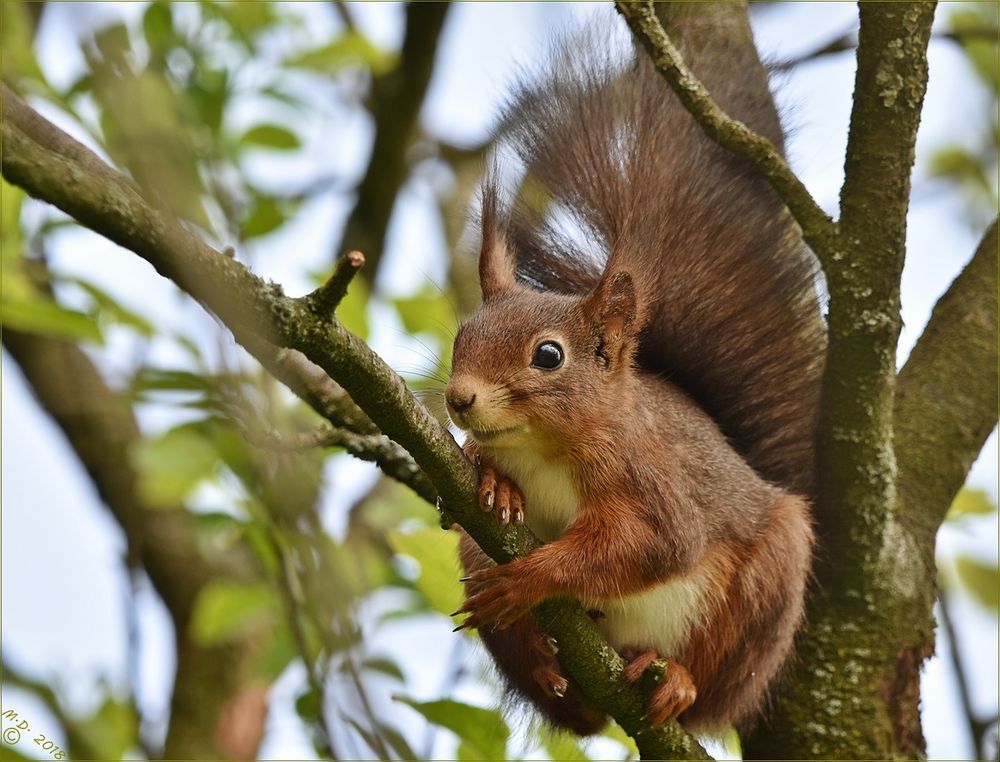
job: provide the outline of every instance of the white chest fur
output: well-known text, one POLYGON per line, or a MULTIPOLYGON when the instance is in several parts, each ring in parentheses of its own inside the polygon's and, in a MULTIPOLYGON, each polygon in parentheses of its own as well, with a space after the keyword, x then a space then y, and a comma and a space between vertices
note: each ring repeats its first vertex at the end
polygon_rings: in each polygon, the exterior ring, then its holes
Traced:
MULTIPOLYGON (((583 602, 588 608, 601 611, 604 615, 597 620, 597 625, 614 648, 632 647, 654 648, 663 656, 674 656, 687 639, 691 629, 716 601, 710 600, 711 583, 704 573, 695 572, 686 576, 673 578, 639 593, 615 598, 583 602)), ((504 450, 492 453, 500 469, 517 483, 525 497, 525 523, 544 542, 550 542, 558 538, 580 513, 580 502, 569 467, 547 461, 529 450, 504 450)))
POLYGON ((560 536, 578 515, 580 502, 568 467, 561 464, 549 462, 529 450, 498 450, 494 455, 501 470, 512 478, 525 496, 525 524, 544 542, 550 542, 560 536))
POLYGON ((627 647, 654 648, 663 656, 675 656, 686 641, 692 628, 706 613, 713 602, 708 599, 710 582, 699 573, 682 577, 677 577, 639 593, 618 598, 584 602, 585 606, 601 611, 604 615, 595 622, 610 644, 617 649, 627 647))

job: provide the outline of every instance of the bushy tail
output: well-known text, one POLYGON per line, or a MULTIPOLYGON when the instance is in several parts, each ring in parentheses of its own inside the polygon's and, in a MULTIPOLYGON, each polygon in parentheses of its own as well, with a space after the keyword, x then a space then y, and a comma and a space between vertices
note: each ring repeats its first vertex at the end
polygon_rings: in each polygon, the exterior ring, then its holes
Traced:
MULTIPOLYGON (((607 29, 569 37, 555 46, 543 79, 524 77, 497 132, 498 144, 518 157, 525 167, 509 232, 522 278, 541 289, 583 294, 594 286, 612 252, 616 266, 629 267, 651 307, 638 358, 642 368, 666 376, 686 390, 714 419, 752 466, 767 479, 803 494, 813 493, 813 439, 825 342, 816 286, 816 265, 787 210, 753 169, 713 143, 688 114, 645 55, 623 39, 621 55, 608 54, 607 29)), ((741 48, 718 50, 682 39, 690 65, 723 109, 782 146, 780 126, 762 67, 753 52, 741 48)))

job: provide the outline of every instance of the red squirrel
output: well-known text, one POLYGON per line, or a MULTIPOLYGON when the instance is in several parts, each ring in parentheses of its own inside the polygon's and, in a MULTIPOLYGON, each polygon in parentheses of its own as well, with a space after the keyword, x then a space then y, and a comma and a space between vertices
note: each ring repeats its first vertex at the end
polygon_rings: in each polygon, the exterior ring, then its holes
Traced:
MULTIPOLYGON (((814 542, 808 500, 813 484, 813 437, 825 343, 812 258, 782 204, 750 167, 721 149, 703 134, 640 50, 617 58, 569 43, 558 49, 544 78, 522 82, 497 133, 497 142, 522 161, 534 203, 506 203, 499 171, 487 172, 482 193, 480 276, 484 304, 458 331, 445 399, 451 419, 470 436, 464 450, 480 464, 479 502, 502 522, 524 523, 545 543, 523 558, 497 566, 463 533, 460 556, 466 572, 465 626, 475 627, 510 685, 554 724, 584 735, 598 731, 606 720, 558 665, 557 645, 541 635, 530 609, 546 597, 569 596, 582 602, 612 646, 627 659, 626 678, 636 681, 657 657, 666 660, 667 671, 650 698, 647 716, 653 725, 677 717, 686 728, 705 731, 752 720, 789 654, 800 623, 814 542)), ((723 108, 782 147, 781 130, 759 61, 682 39, 691 66, 723 108)))

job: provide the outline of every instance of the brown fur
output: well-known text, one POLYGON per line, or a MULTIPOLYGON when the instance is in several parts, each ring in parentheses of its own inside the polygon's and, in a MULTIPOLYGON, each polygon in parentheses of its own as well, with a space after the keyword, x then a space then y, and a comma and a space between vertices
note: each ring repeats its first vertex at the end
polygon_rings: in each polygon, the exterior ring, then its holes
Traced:
MULTIPOLYGON (((571 680, 564 698, 550 696, 537 675, 549 676, 559 663, 540 651, 531 607, 549 596, 571 596, 606 607, 642 592, 675 596, 681 609, 692 595, 698 607, 673 653, 659 653, 676 661, 676 695, 660 691, 651 707, 660 719, 689 706, 692 680, 698 697, 679 717, 687 726, 709 728, 751 719, 789 653, 801 619, 813 539, 806 496, 813 484, 812 441, 824 344, 810 259, 780 203, 754 174, 703 136, 642 56, 619 65, 566 47, 555 53, 551 77, 522 87, 500 132, 555 207, 570 209, 596 260, 557 228, 551 217, 518 207, 503 212, 496 174, 485 183, 480 275, 485 304, 458 332, 446 397, 454 421, 471 432, 467 451, 480 453, 503 504, 521 505, 521 494, 502 473, 521 468, 534 482, 521 483, 525 521, 552 540, 522 559, 496 567, 463 535, 462 561, 470 577, 464 608, 511 685, 555 724, 586 734, 600 726, 599 716, 571 680), (533 366, 534 352, 544 342, 555 341, 564 352, 564 364, 550 370, 533 366)), ((724 106, 781 142, 769 97, 739 83, 739 70, 720 72, 711 57, 694 57, 693 66, 717 91, 724 106)), ((638 635, 618 649, 642 654, 652 647, 638 635)))

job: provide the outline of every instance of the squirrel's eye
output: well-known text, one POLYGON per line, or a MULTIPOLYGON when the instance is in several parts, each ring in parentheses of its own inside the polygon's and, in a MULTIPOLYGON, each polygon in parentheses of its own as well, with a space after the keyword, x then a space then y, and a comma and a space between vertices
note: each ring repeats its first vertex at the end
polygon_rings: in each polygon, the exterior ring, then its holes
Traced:
POLYGON ((545 341, 537 346, 531 361, 531 366, 537 368, 547 370, 554 370, 560 368, 564 361, 564 353, 562 347, 557 343, 553 341, 545 341))

